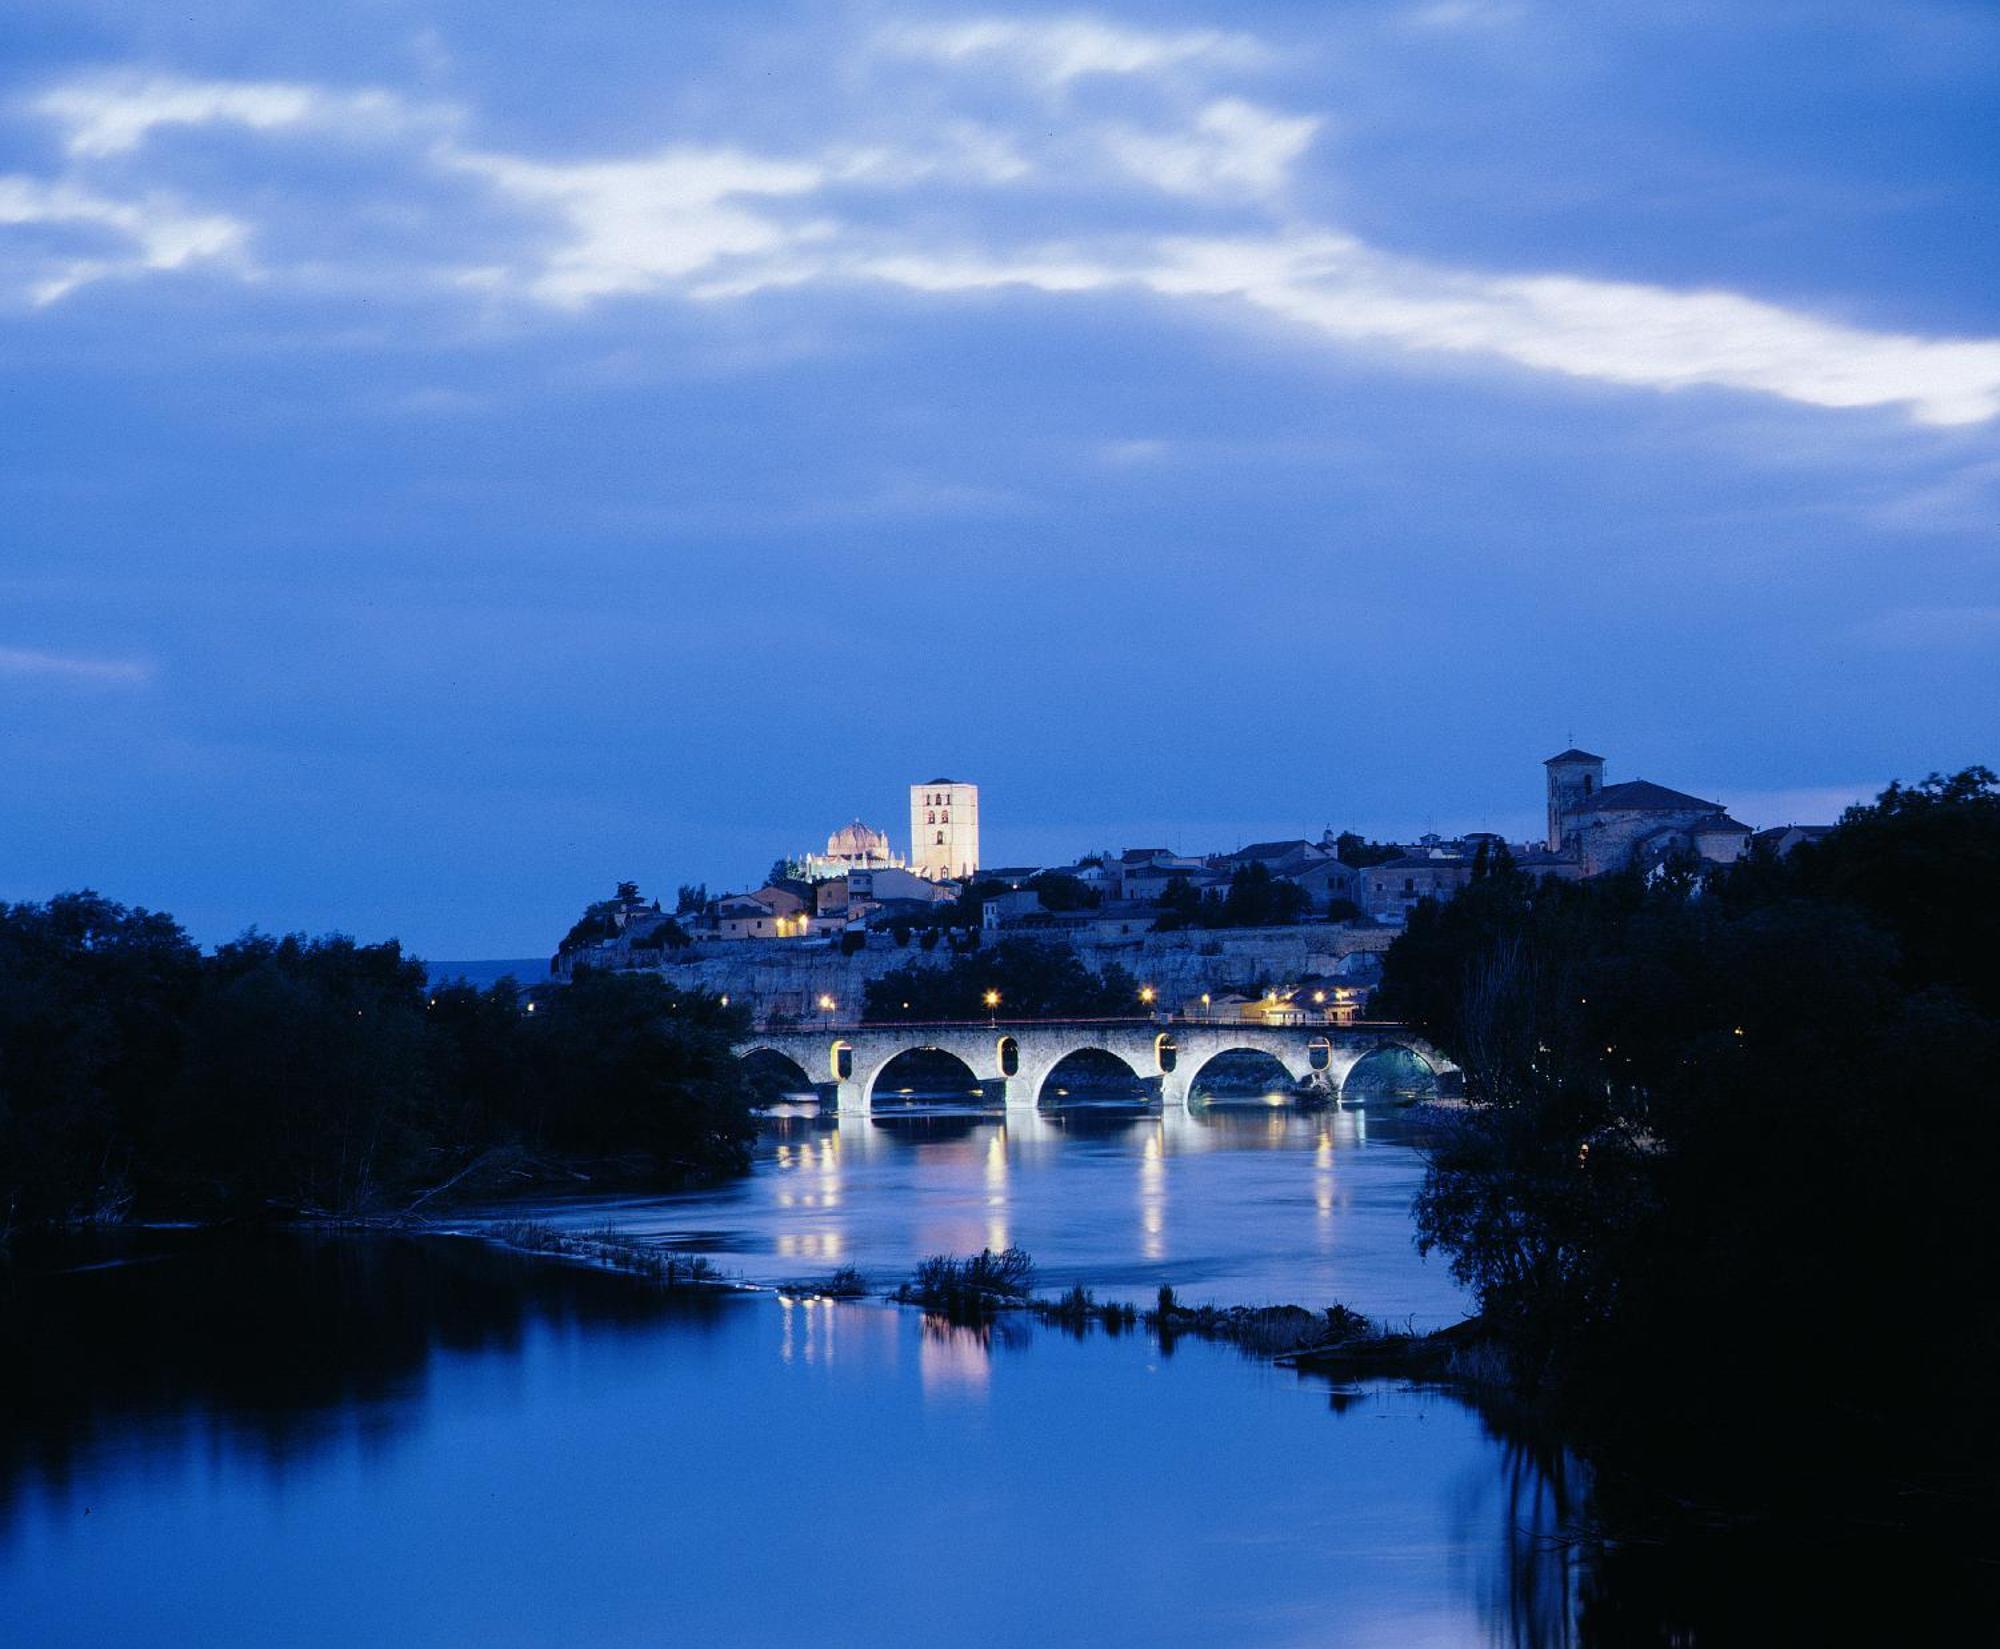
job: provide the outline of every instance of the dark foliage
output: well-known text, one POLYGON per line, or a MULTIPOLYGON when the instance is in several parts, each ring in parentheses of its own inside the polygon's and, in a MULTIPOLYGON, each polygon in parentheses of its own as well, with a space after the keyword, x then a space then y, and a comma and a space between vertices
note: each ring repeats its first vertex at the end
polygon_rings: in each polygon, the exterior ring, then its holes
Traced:
POLYGON ((1028 885, 1035 892, 1042 907, 1052 912, 1068 912, 1097 907, 1101 904, 1101 894, 1072 873, 1056 870, 1042 872, 1031 879, 1028 885))
POLYGON ((1154 926, 1167 932, 1188 927, 1226 928, 1286 925, 1310 913, 1311 897, 1298 885, 1274 878, 1266 865, 1253 863, 1233 871, 1226 895, 1212 888, 1197 894, 1185 877, 1171 877, 1157 900, 1161 913, 1154 926))
POLYGON ((865 985, 863 1019, 872 1022, 914 1022, 978 1018, 993 1012, 1012 1018, 1073 1017, 1116 1017, 1143 1013, 1136 980, 1116 965, 1097 975, 1089 970, 1069 946, 1017 937, 960 954, 943 968, 908 962, 865 985), (988 993, 998 993, 998 1008, 987 1007, 988 993))
POLYGON ((1369 840, 1352 831, 1344 831, 1336 839, 1336 855, 1341 862, 1355 868, 1367 868, 1399 857, 1405 849, 1397 843, 1380 843, 1369 840))
POLYGON ((483 992, 463 983, 429 992, 424 967, 395 945, 250 934, 205 958, 170 918, 77 893, 39 905, 0 906, 0 1226, 146 1215, 355 1214, 401 1207, 487 1158, 593 1160, 637 1181, 665 1184, 746 1164, 751 1086, 730 1055, 748 1016, 702 994, 673 992, 656 976, 581 975, 573 987, 524 1004, 510 980, 483 992))
POLYGON ((1821 844, 1704 873, 1691 866, 1582 884, 1534 882, 1502 863, 1448 905, 1420 904, 1389 954, 1377 1011, 1418 1022, 1465 1066, 1472 1105, 1438 1140, 1417 1209, 1421 1244, 1444 1250, 1509 1346, 1518 1378, 1615 1450, 1642 1451, 1680 1471, 1755 1468, 1769 1484, 1830 1456, 1854 1471, 1990 1470, 1997 1436, 1986 1389, 2000 1340, 1992 1186, 2000 1172, 2000 1114, 1992 1088, 2000 1044, 2000 791, 1983 768, 1854 808, 1821 844))

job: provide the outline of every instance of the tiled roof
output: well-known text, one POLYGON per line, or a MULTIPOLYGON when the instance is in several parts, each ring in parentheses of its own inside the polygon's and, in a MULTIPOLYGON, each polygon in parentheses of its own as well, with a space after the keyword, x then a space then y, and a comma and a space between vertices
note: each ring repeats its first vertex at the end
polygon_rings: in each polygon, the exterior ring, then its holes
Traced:
POLYGON ((1572 747, 1557 755, 1546 759, 1543 764, 1547 766, 1571 762, 1586 762, 1603 763, 1606 758, 1572 747))
POLYGON ((1720 803, 1700 798, 1642 779, 1607 786, 1585 801, 1577 811, 1584 812, 1625 811, 1658 811, 1705 810, 1721 813, 1723 809, 1720 803))

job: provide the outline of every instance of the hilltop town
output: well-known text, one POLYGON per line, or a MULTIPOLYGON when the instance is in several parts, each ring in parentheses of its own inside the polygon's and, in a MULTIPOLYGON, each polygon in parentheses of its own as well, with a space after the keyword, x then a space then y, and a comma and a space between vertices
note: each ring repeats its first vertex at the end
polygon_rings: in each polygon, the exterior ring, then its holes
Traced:
POLYGON ((856 819, 830 833, 822 850, 781 858, 754 889, 711 895, 704 886, 681 885, 670 908, 629 881, 588 910, 557 947, 551 973, 569 979, 578 968, 663 970, 684 984, 749 1001, 760 1015, 780 1020, 837 1016, 858 1006, 864 984, 893 968, 1013 937, 1066 943, 1094 968, 1115 964, 1145 984, 1148 1010, 1279 1022, 1348 1021, 1363 1013, 1385 951, 1420 900, 1450 901, 1485 868, 1507 862, 1533 876, 1583 880, 1626 870, 1731 863, 1753 851, 1782 856, 1831 827, 1787 824, 1755 831, 1715 802, 1643 778, 1607 783, 1607 758, 1573 747, 1543 761, 1547 830, 1539 840, 1511 842, 1490 831, 1388 844, 1350 832, 1254 843, 1226 852, 1187 855, 1152 845, 1091 852, 1063 865, 987 865, 981 857, 979 787, 943 777, 910 785, 908 851, 898 854, 886 832, 856 819))

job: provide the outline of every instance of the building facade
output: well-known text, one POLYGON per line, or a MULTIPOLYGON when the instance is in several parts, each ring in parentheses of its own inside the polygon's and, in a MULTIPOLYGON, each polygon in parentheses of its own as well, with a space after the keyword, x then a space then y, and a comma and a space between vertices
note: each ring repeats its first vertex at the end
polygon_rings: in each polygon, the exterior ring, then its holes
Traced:
POLYGON ((977 786, 946 779, 938 779, 910 787, 911 845, 909 869, 929 880, 964 879, 979 869, 979 802, 977 786))
POLYGON ((1648 869, 1676 857, 1690 857, 1710 863, 1731 863, 1746 851, 1752 831, 1729 816, 1724 805, 1641 779, 1606 785, 1604 758, 1573 748, 1547 760, 1548 853, 1573 861, 1585 878, 1638 866, 1648 869))

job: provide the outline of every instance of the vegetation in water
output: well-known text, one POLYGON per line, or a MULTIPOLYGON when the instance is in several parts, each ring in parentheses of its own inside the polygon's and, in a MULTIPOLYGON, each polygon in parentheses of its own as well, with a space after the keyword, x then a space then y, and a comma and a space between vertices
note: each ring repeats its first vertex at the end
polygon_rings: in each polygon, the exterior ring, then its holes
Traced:
POLYGON ((894 1299, 957 1315, 979 1315, 1026 1300, 1034 1278, 1033 1260, 1024 1250, 1012 1246, 1000 1251, 984 1249, 974 1256, 934 1255, 921 1262, 912 1278, 898 1288, 894 1299))
POLYGON ((524 1220, 504 1222, 490 1228, 486 1234, 505 1246, 525 1252, 573 1260, 640 1276, 667 1286, 716 1285, 725 1279, 706 1256, 686 1254, 645 1242, 608 1225, 582 1232, 565 1230, 543 1222, 524 1220))
POLYGON ((1446 1253, 1504 1347, 1513 1380, 1610 1458, 1716 1497, 1821 1495, 1827 1461, 1851 1480, 1897 1483, 1900 1507, 1987 1500, 2000 1440, 1989 1385, 2000 1342, 2000 1233, 1991 1198, 2000 1170, 2000 948, 2000 785, 1973 768, 1854 807, 1821 842, 1717 870, 1686 865, 1578 884, 1531 880, 1502 861, 1449 905, 1420 904, 1389 954, 1377 1011, 1417 1022, 1465 1067, 1469 1106, 1441 1120, 1417 1209, 1421 1245, 1446 1253))
POLYGON ((505 1189, 552 1178, 664 1185, 746 1168, 754 1129, 751 1085, 731 1055, 748 1015, 701 993, 676 991, 656 976, 589 975, 530 1001, 508 981, 484 991, 462 984, 429 990, 423 965, 392 943, 252 934, 204 955, 170 917, 82 892, 38 904, 0 905, 0 1225, 164 1217, 362 1216, 433 1209, 454 1193, 505 1189))

